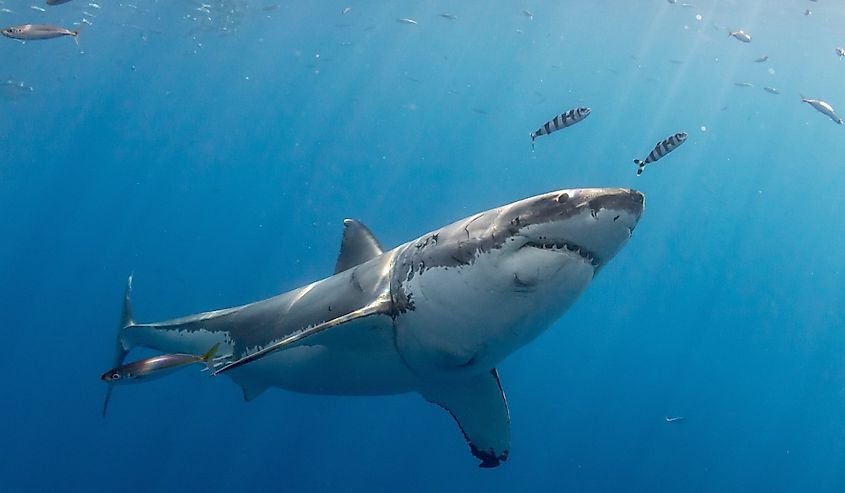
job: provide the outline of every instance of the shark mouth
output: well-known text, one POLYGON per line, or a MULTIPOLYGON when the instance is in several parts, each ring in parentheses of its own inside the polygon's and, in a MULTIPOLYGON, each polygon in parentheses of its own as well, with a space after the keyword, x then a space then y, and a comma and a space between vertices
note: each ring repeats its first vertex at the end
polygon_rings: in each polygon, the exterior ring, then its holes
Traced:
POLYGON ((591 252, 579 246, 563 241, 546 240, 541 242, 529 241, 522 247, 529 247, 556 252, 566 253, 565 252, 577 254, 586 262, 590 264, 594 267, 599 267, 601 264, 600 260, 591 252))

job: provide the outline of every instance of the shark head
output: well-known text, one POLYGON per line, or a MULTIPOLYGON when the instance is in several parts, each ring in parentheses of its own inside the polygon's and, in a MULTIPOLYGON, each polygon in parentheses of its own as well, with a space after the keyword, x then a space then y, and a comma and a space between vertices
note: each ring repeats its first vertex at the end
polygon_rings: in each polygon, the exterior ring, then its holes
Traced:
POLYGON ((535 337, 559 317, 587 287, 597 272, 603 268, 629 240, 643 212, 644 196, 639 192, 627 189, 594 188, 561 190, 532 197, 474 215, 421 237, 399 249, 391 278, 391 295, 396 309, 397 344, 409 366, 419 372, 488 371, 506 356, 535 337))

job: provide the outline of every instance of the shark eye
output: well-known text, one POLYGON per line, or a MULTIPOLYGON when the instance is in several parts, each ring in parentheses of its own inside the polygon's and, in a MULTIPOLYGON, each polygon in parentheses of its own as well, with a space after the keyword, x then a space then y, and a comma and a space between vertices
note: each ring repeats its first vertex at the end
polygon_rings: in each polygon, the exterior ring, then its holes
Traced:
POLYGON ((563 193, 557 197, 557 201, 560 203, 564 203, 565 202, 569 199, 569 195, 567 193, 563 193))
POLYGON ((114 380, 119 380, 121 377, 120 373, 114 373, 111 375, 111 379, 114 380))

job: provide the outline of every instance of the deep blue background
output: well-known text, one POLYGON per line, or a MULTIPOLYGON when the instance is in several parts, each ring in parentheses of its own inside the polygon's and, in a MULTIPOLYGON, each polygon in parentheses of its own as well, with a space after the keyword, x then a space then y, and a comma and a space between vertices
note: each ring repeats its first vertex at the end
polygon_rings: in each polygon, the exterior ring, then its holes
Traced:
POLYGON ((92 22, 78 38, 21 43, 0 38, 0 76, 26 82, 33 92, 0 87, 0 323, 4 353, 0 360, 0 475, 3 491, 241 491, 376 491, 771 491, 845 491, 845 263, 844 129, 799 101, 799 93, 826 100, 845 113, 845 63, 837 59, 845 8, 829 1, 705 1, 688 8, 662 0, 485 2, 401 1, 294 2, 211 0, 210 15, 189 1, 103 2, 99 10, 79 0, 38 13, 28 1, 2 0, 0 19, 7 25, 39 21, 71 26, 84 16, 92 22), (331 273, 344 217, 360 218, 390 247, 480 210, 549 190, 579 186, 631 186, 647 193, 647 210, 632 240, 563 319, 499 367, 512 416, 512 456, 497 470, 479 470, 450 416, 414 394, 376 398, 305 396, 272 389, 247 406, 233 383, 188 371, 145 385, 116 389, 108 420, 99 418, 104 386, 97 378, 110 364, 125 276, 135 271, 135 316, 150 321, 261 299, 331 273), (555 114, 584 104, 594 111, 582 124, 539 140, 532 154, 528 133, 555 114), (646 156, 655 142, 681 129, 691 134, 683 147, 636 178, 631 158, 646 156), (752 33, 750 45, 727 37, 727 27, 752 33), (682 426, 663 422, 669 414, 688 417, 682 426), (415 18, 419 25, 399 24, 397 18, 415 18))

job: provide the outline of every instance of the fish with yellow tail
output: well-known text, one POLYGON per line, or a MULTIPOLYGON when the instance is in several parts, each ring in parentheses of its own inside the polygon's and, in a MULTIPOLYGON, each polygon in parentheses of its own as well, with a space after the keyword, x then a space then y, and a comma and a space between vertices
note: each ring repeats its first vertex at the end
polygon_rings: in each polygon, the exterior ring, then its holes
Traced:
POLYGON ((213 359, 219 348, 220 344, 218 343, 213 346, 203 355, 197 355, 178 353, 160 355, 144 359, 123 365, 110 370, 101 376, 101 380, 111 384, 124 383, 132 383, 142 380, 149 380, 167 375, 172 371, 197 363, 204 363, 210 372, 214 372, 214 363, 213 359))

